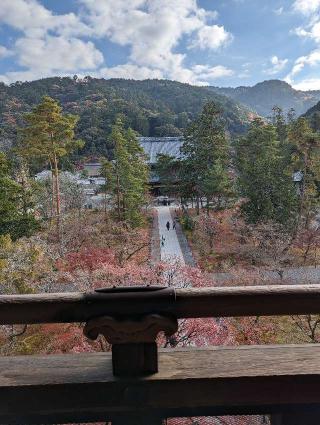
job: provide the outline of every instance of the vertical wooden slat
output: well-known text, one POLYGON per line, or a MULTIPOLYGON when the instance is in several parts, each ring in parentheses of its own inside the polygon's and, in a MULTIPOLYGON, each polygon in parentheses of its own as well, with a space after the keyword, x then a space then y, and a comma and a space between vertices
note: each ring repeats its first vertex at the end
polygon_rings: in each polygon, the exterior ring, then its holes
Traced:
POLYGON ((142 415, 132 415, 128 416, 121 416, 118 418, 112 421, 112 425, 163 425, 163 420, 160 418, 156 416, 142 415))
POLYGON ((157 345, 154 341, 153 343, 138 343, 116 344, 112 345, 112 354, 113 372, 115 376, 143 376, 159 372, 158 371, 158 360, 157 345))
POLYGON ((278 414, 274 414, 270 416, 270 424, 273 425, 283 425, 282 419, 282 415, 278 414))
POLYGON ((304 410, 299 412, 286 413, 274 415, 271 415, 271 425, 320 425, 320 417, 319 410, 312 411, 311 407, 308 411, 304 410))

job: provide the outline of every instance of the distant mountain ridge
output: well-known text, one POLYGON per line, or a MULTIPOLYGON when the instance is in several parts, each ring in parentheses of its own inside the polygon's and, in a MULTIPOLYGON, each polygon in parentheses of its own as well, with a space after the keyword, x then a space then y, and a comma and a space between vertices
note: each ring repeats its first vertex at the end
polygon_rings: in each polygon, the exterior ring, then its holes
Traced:
POLYGON ((289 84, 281 80, 266 80, 251 87, 249 86, 241 86, 234 88, 229 88, 211 87, 209 88, 219 94, 227 96, 232 99, 245 105, 263 117, 270 117, 272 109, 275 105, 281 107, 286 113, 291 107, 295 110, 297 115, 303 114, 310 108, 320 101, 320 91, 304 91, 296 90, 289 84))
POLYGON ((65 112, 76 114, 80 117, 76 130, 76 136, 85 141, 85 147, 79 154, 94 156, 105 155, 112 156, 113 143, 110 139, 111 127, 117 116, 121 113, 125 125, 135 129, 139 135, 148 137, 181 136, 189 123, 197 117, 206 102, 213 101, 220 106, 227 128, 231 134, 236 135, 243 133, 252 118, 252 113, 244 106, 226 96, 215 92, 206 87, 200 87, 169 80, 145 80, 141 81, 120 79, 99 79, 88 77, 81 79, 75 76, 74 78, 62 77, 47 78, 29 82, 17 82, 8 86, 0 82, 0 150, 5 149, 15 145, 17 137, 16 129, 23 123, 23 114, 41 101, 42 96, 48 95, 58 100, 65 112))
POLYGON ((110 139, 111 127, 118 115, 122 115, 125 125, 133 128, 140 136, 151 137, 178 137, 183 135, 184 130, 198 115, 206 102, 212 101, 219 105, 228 131, 235 137, 245 132, 250 122, 257 115, 267 117, 271 115, 273 106, 277 105, 283 108, 285 112, 292 108, 296 110, 297 115, 301 115, 320 101, 320 91, 303 92, 295 90, 287 83, 277 80, 266 81, 251 87, 223 88, 213 87, 200 87, 169 80, 151 80, 99 79, 88 77, 81 79, 75 76, 74 78, 64 77, 47 78, 30 82, 18 82, 9 86, 0 82, 0 150, 7 150, 17 143, 17 128, 23 124, 23 114, 41 101, 42 96, 48 95, 58 100, 65 112, 76 114, 80 116, 75 135, 85 141, 85 148, 78 154, 93 157, 104 155, 112 157, 113 143, 110 139))

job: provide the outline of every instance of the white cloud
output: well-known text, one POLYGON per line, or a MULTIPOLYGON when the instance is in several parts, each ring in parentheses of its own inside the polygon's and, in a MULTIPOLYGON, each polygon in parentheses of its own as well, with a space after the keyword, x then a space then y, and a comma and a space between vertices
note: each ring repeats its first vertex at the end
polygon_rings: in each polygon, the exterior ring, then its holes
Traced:
MULTIPOLYGON (((319 15, 320 7, 320 0, 296 0, 293 6, 295 11, 299 12, 308 17, 308 22, 303 26, 294 29, 293 31, 298 37, 309 38, 315 42, 319 46, 320 40, 320 19, 319 15)), ((299 74, 307 67, 313 67, 320 64, 320 47, 318 47, 306 55, 297 58, 292 69, 285 79, 295 87, 299 87, 299 89, 304 90, 310 87, 317 86, 317 79, 311 78, 306 78, 298 83, 295 83, 294 78, 299 74)))
POLYGON ((318 43, 320 42, 320 21, 319 17, 320 5, 320 0, 296 0, 294 4, 294 9, 299 12, 303 14, 308 16, 308 22, 303 26, 295 28, 292 32, 296 34, 297 36, 311 39, 318 43))
POLYGON ((311 67, 319 64, 320 62, 320 49, 316 49, 306 56, 302 56, 296 59, 296 60, 292 69, 285 79, 288 83, 293 84, 293 77, 294 77, 302 71, 306 65, 311 66, 311 67))
POLYGON ((313 13, 317 11, 320 7, 320 0, 295 0, 293 7, 295 11, 308 15, 313 13))
MULTIPOLYGON (((195 65, 189 69, 181 67, 177 69, 175 74, 176 80, 196 85, 209 85, 211 81, 224 77, 230 76, 234 74, 232 70, 220 65, 212 67, 205 65, 195 65)), ((109 68, 106 67, 99 70, 99 71, 93 75, 100 78, 130 78, 139 80, 156 78, 157 79, 162 79, 166 78, 165 73, 159 69, 138 66, 133 64, 125 64, 109 68)))
POLYGON ((8 84, 17 81, 28 81, 40 78, 65 75, 71 75, 83 71, 94 70, 103 63, 103 56, 95 47, 91 41, 85 42, 76 38, 68 39, 61 37, 48 36, 44 39, 38 38, 19 38, 16 43, 16 52, 18 56, 18 64, 28 69, 24 71, 12 71, 0 76, 0 80, 8 84))
POLYGON ((191 47, 198 47, 201 49, 210 49, 215 50, 221 47, 226 45, 232 41, 233 37, 230 33, 225 30, 223 26, 214 25, 210 26, 206 25, 198 30, 196 40, 192 43, 191 47))
POLYGON ((136 65, 130 64, 123 64, 125 65, 120 65, 108 68, 102 68, 94 75, 100 78, 122 78, 139 80, 150 79, 163 79, 164 77, 163 73, 157 69, 152 69, 145 67, 140 67, 136 65))
POLYGON ((47 73, 53 73, 59 71, 65 71, 70 72, 78 70, 84 70, 95 69, 103 63, 103 55, 97 50, 92 42, 85 42, 76 38, 67 39, 61 36, 59 37, 48 36, 43 39, 35 38, 21 38, 16 41, 16 51, 19 57, 19 64, 30 69, 42 70, 47 73))
POLYGON ((46 75, 41 74, 43 73, 35 71, 11 71, 4 74, 0 75, 0 81, 6 83, 4 84, 9 84, 13 83, 17 81, 29 81, 46 77, 48 76, 46 75))
MULTIPOLYGON (((55 14, 41 4, 39 0, 1 0, 0 15, 0 23, 4 23, 21 32, 11 53, 16 55, 18 64, 25 69, 17 72, 9 72, 0 78, 10 83, 16 78, 21 80, 58 75, 68 75, 89 71, 93 75, 109 77, 119 77, 140 79, 145 78, 169 78, 193 84, 208 84, 214 79, 232 75, 233 71, 221 65, 215 64, 211 66, 205 64, 187 68, 185 64, 186 54, 176 51, 182 39, 187 40, 190 46, 214 50, 226 45, 234 37, 222 26, 211 22, 219 17, 217 12, 199 7, 196 0, 118 0, 114 3, 110 0, 78 0, 79 13, 55 14), (103 56, 92 41, 82 40, 84 36, 93 39, 105 39, 129 48, 128 64, 106 67, 103 56)), ((0 57, 8 53, 0 48, 0 57)))
POLYGON ((186 82, 199 83, 198 77, 193 70, 184 66, 185 54, 176 52, 176 48, 183 37, 189 37, 191 46, 197 46, 201 48, 215 49, 225 44, 232 39, 232 35, 225 30, 223 26, 209 25, 209 21, 217 18, 217 13, 198 7, 196 0, 181 0, 177 1, 167 0, 150 1, 146 0, 117 0, 117 7, 110 3, 103 0, 80 0, 87 10, 88 22, 95 32, 97 37, 105 37, 118 44, 130 47, 130 63, 142 69, 153 69, 160 70, 166 77, 186 82))
POLYGON ((305 79, 298 83, 292 85, 297 90, 307 91, 310 90, 320 90, 320 79, 318 78, 312 78, 308 79, 305 79))
POLYGON ((277 74, 284 69, 288 62, 288 59, 280 59, 276 56, 272 56, 270 59, 270 60, 272 67, 266 70, 265 73, 269 75, 273 75, 277 74))
POLYGON ((0 45, 0 59, 3 58, 8 57, 13 55, 13 52, 4 46, 0 45))
POLYGON ((197 78, 201 79, 210 80, 214 80, 218 78, 229 76, 232 76, 234 73, 234 71, 221 65, 216 65, 218 66, 211 67, 207 65, 195 65, 192 69, 192 70, 197 77, 197 78))
POLYGON ((73 13, 61 15, 55 15, 35 0, 1 0, 0 15, 0 22, 7 24, 23 32, 29 37, 41 36, 47 33, 47 31, 55 31, 60 34, 68 35, 85 34, 90 32, 90 28, 86 25, 73 13))
MULTIPOLYGON (((79 71, 95 69, 105 61, 102 54, 91 41, 84 41, 76 37, 80 35, 89 34, 91 29, 81 21, 79 17, 72 13, 61 15, 55 15, 35 0, 1 0, 0 15, 0 23, 4 23, 23 33, 16 41, 14 47, 10 53, 17 55, 17 64, 26 69, 15 72, 9 72, 1 78, 7 82, 11 82, 18 78, 22 80, 26 80, 57 75, 64 73, 75 73, 79 71)), ((9 52, 0 48, 0 56, 9 52)))
POLYGON ((299 27, 294 30, 295 34, 301 37, 306 37, 310 38, 319 43, 320 41, 320 21, 316 21, 312 20, 312 21, 306 28, 308 29, 302 28, 304 27, 299 27))
POLYGON ((45 39, 37 38, 21 38, 17 40, 15 50, 18 57, 18 63, 27 69, 26 71, 8 72, 0 77, 3 82, 10 83, 19 80, 23 81, 59 75, 71 75, 80 71, 86 71, 95 69, 103 63, 103 55, 97 50, 92 42, 85 42, 76 38, 72 39, 67 39, 60 37, 47 36, 45 39))

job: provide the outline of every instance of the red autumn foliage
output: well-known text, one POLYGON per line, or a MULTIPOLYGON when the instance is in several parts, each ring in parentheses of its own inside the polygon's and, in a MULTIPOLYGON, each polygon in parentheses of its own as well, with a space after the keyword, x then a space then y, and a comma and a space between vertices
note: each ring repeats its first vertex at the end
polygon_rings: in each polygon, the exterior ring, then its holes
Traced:
POLYGON ((87 270, 91 271, 95 270, 101 266, 105 264, 115 264, 115 255, 113 251, 109 248, 97 248, 93 247, 87 248, 87 247, 80 250, 81 251, 67 253, 62 259, 57 260, 56 265, 57 269, 61 271, 73 272, 78 269, 83 270, 87 270))

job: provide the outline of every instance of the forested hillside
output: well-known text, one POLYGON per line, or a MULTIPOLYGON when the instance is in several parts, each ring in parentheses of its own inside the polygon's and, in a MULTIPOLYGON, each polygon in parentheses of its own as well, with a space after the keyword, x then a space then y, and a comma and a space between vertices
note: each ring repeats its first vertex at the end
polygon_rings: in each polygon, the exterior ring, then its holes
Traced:
POLYGON ((181 135, 185 128, 199 113, 206 102, 214 101, 221 107, 227 128, 232 133, 242 133, 251 117, 250 111, 227 97, 215 93, 207 88, 193 86, 172 81, 162 80, 149 80, 139 81, 119 79, 95 79, 88 77, 81 79, 77 78, 55 77, 24 83, 18 82, 9 86, 0 84, 0 103, 1 129, 0 150, 5 149, 15 144, 17 135, 16 128, 22 124, 23 113, 30 110, 35 104, 39 103, 44 95, 48 95, 60 102, 64 111, 80 116, 76 131, 77 137, 85 141, 85 145, 81 152, 86 155, 111 154, 111 144, 108 138, 117 114, 122 113, 125 125, 131 127, 143 136, 172 136, 181 135))
POLYGON ((252 87, 241 86, 236 88, 227 88, 211 87, 215 92, 229 97, 238 102, 240 102, 252 109, 258 114, 265 117, 270 117, 272 109, 275 105, 283 109, 284 112, 288 112, 292 108, 294 109, 297 115, 303 114, 320 100, 320 91, 300 91, 296 90, 287 83, 279 80, 269 80, 257 84, 252 87))
POLYGON ((318 102, 318 103, 309 109, 308 110, 304 115, 304 117, 306 117, 310 123, 311 126, 314 130, 319 131, 320 129, 320 102, 318 102))

